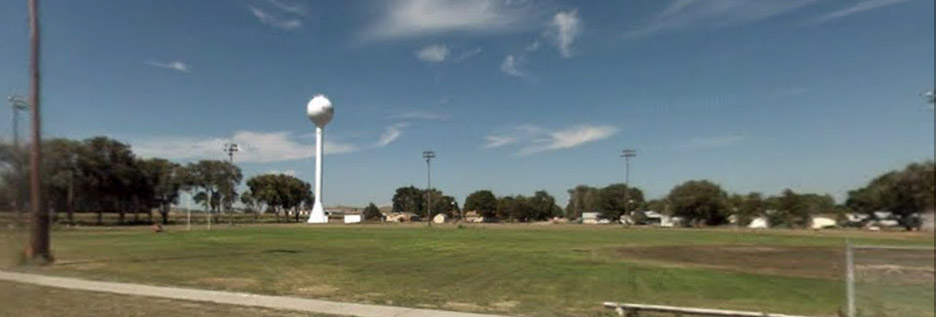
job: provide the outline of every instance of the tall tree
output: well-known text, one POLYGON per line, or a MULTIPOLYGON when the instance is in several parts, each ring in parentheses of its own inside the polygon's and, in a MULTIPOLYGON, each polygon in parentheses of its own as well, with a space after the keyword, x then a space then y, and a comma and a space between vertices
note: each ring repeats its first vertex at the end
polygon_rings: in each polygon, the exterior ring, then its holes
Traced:
POLYGON ((732 199, 734 207, 733 209, 736 219, 736 223, 740 226, 748 226, 752 220, 758 217, 763 216, 766 211, 766 205, 762 194, 757 192, 752 192, 743 196, 737 195, 740 199, 732 199))
POLYGON ((676 186, 670 192, 667 199, 671 204, 675 215, 681 217, 685 220, 683 224, 701 225, 699 224, 712 225, 719 225, 725 223, 727 219, 727 194, 723 191, 719 185, 706 180, 692 180, 676 186))
POLYGON ((102 224, 102 211, 119 213, 119 222, 123 224, 126 203, 123 199, 132 195, 132 176, 136 170, 136 159, 128 145, 115 140, 104 137, 94 137, 83 141, 77 157, 77 166, 81 173, 80 177, 85 181, 87 192, 91 194, 94 199, 90 200, 88 204, 98 212, 97 223, 102 224))
POLYGON ((468 195, 465 201, 464 209, 468 211, 475 211, 484 217, 494 217, 497 209, 497 199, 490 190, 479 190, 468 195))
POLYGON ((870 213, 884 210, 893 212, 897 215, 902 225, 909 229, 919 225, 919 221, 915 213, 933 212, 936 208, 936 165, 933 160, 921 162, 908 164, 904 169, 885 173, 870 181, 866 186, 850 191, 845 205, 856 211, 870 213))
POLYGON ((230 200, 234 199, 232 193, 243 177, 240 168, 227 161, 215 160, 203 160, 194 163, 190 163, 187 167, 187 184, 192 187, 201 189, 204 194, 200 201, 205 207, 208 212, 208 221, 212 222, 212 213, 219 210, 225 197, 230 200))
POLYGON ((375 204, 371 202, 368 205, 363 211, 364 218, 367 220, 378 220, 382 219, 382 214, 379 209, 375 204))
POLYGON ((622 184, 612 184, 599 190, 599 207, 593 211, 598 211, 602 213, 602 217, 606 219, 617 219, 623 214, 625 210, 638 210, 645 205, 643 192, 639 189, 635 187, 622 184), (629 202, 624 201, 626 196, 629 202))
POLYGON ((275 213, 278 221, 279 210, 283 210, 286 215, 285 220, 289 222, 288 211, 292 210, 296 221, 299 222, 299 209, 304 205, 308 206, 309 202, 314 201, 313 193, 311 191, 311 185, 293 176, 281 174, 265 174, 254 176, 247 180, 247 185, 250 189, 251 197, 257 202, 265 205, 275 213))
POLYGON ((81 142, 58 138, 45 141, 43 160, 43 181, 47 199, 51 203, 51 207, 57 211, 66 211, 68 224, 74 225, 75 200, 76 192, 81 188, 81 179, 77 176, 80 172, 78 168, 78 155, 81 148, 81 142))
POLYGON ((413 186, 403 187, 397 188, 392 199, 392 210, 395 212, 410 212, 425 216, 423 213, 425 202, 425 196, 423 190, 417 188, 413 186))
POLYGON ((161 222, 168 225, 168 216, 172 205, 178 203, 179 194, 183 184, 180 165, 161 158, 153 158, 149 159, 139 160, 137 164, 142 171, 147 183, 151 188, 151 197, 148 197, 144 202, 148 208, 157 208, 161 216, 161 222))

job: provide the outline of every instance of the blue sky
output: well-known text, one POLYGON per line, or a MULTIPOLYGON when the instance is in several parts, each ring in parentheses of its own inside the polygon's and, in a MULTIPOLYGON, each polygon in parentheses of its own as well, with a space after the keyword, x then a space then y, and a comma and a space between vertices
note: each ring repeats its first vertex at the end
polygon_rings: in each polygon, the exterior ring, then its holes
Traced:
MULTIPOLYGON (((370 201, 386 205, 399 185, 425 186, 424 149, 436 150, 432 185, 462 201, 471 190, 490 189, 499 195, 527 194, 545 188, 564 206, 568 189, 578 184, 602 186, 623 180, 623 161, 618 156, 623 147, 638 149, 632 162, 631 182, 657 198, 682 181, 707 177, 730 191, 776 193, 783 189, 832 193, 837 199, 881 172, 933 157, 934 114, 918 94, 934 86, 934 1, 925 0, 806 0, 772 1, 709 0, 581 2, 520 0, 445 1, 441 0, 359 1, 248 0, 240 1, 83 1, 43 0, 43 110, 45 135, 81 138, 102 134, 130 143, 140 156, 160 156, 183 162, 201 159, 224 159, 220 144, 233 140, 244 149, 234 157, 248 175, 273 171, 291 173, 310 182, 314 176, 314 126, 304 115, 305 102, 318 92, 328 95, 335 104, 336 117, 326 129, 325 204, 363 205, 370 201)), ((27 92, 28 40, 25 1, 0 2, 0 93, 27 92)), ((10 131, 9 120, 3 120, 2 131, 10 131)))

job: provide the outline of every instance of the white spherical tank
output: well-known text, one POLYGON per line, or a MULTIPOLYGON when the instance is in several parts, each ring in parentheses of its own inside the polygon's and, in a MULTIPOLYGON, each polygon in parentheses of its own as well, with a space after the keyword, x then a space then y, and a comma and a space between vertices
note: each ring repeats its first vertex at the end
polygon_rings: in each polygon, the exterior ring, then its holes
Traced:
POLYGON ((323 127, 330 122, 334 115, 334 109, 330 100, 325 96, 320 94, 315 96, 308 102, 307 109, 307 115, 310 120, 314 122, 316 126, 323 127))

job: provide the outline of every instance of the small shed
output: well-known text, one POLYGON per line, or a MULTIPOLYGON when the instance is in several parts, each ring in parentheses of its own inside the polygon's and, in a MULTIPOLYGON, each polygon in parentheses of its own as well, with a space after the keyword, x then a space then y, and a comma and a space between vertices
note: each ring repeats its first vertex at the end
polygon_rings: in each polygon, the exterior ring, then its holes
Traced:
POLYGON ((751 221, 747 227, 749 228, 756 229, 764 229, 769 228, 769 223, 767 218, 762 216, 763 217, 759 217, 755 218, 751 221))
POLYGON ((600 213, 596 212, 583 212, 582 215, 582 223, 585 224, 599 224, 600 222, 600 213))
POLYGON ((413 213, 405 212, 393 212, 385 214, 385 222, 404 222, 419 221, 419 217, 413 213))
POLYGON ((469 211, 465 213, 465 222, 472 223, 481 223, 488 222, 486 221, 489 220, 482 216, 479 212, 475 211, 469 211))
POLYGON ((437 224, 441 224, 446 222, 448 220, 448 216, 445 214, 441 214, 441 213, 436 215, 432 218, 432 222, 437 224))
POLYGON ((833 219, 829 217, 819 216, 815 216, 817 217, 812 217, 811 224, 811 229, 821 229, 833 227, 837 227, 837 222, 833 219))
POLYGON ((363 220, 363 216, 360 214, 346 214, 343 216, 343 220, 345 224, 354 223, 361 223, 363 220))

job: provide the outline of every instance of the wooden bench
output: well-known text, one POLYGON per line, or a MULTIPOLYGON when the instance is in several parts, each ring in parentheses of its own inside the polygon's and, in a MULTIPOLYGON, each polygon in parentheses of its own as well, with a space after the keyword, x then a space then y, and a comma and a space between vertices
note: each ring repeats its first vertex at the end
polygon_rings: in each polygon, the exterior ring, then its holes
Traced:
POLYGON ((603 307, 614 309, 620 316, 633 317, 638 317, 640 312, 672 313, 677 316, 687 315, 698 316, 716 316, 739 317, 806 317, 804 316, 757 312, 712 309, 685 307, 624 303, 608 302, 604 302, 603 307))

